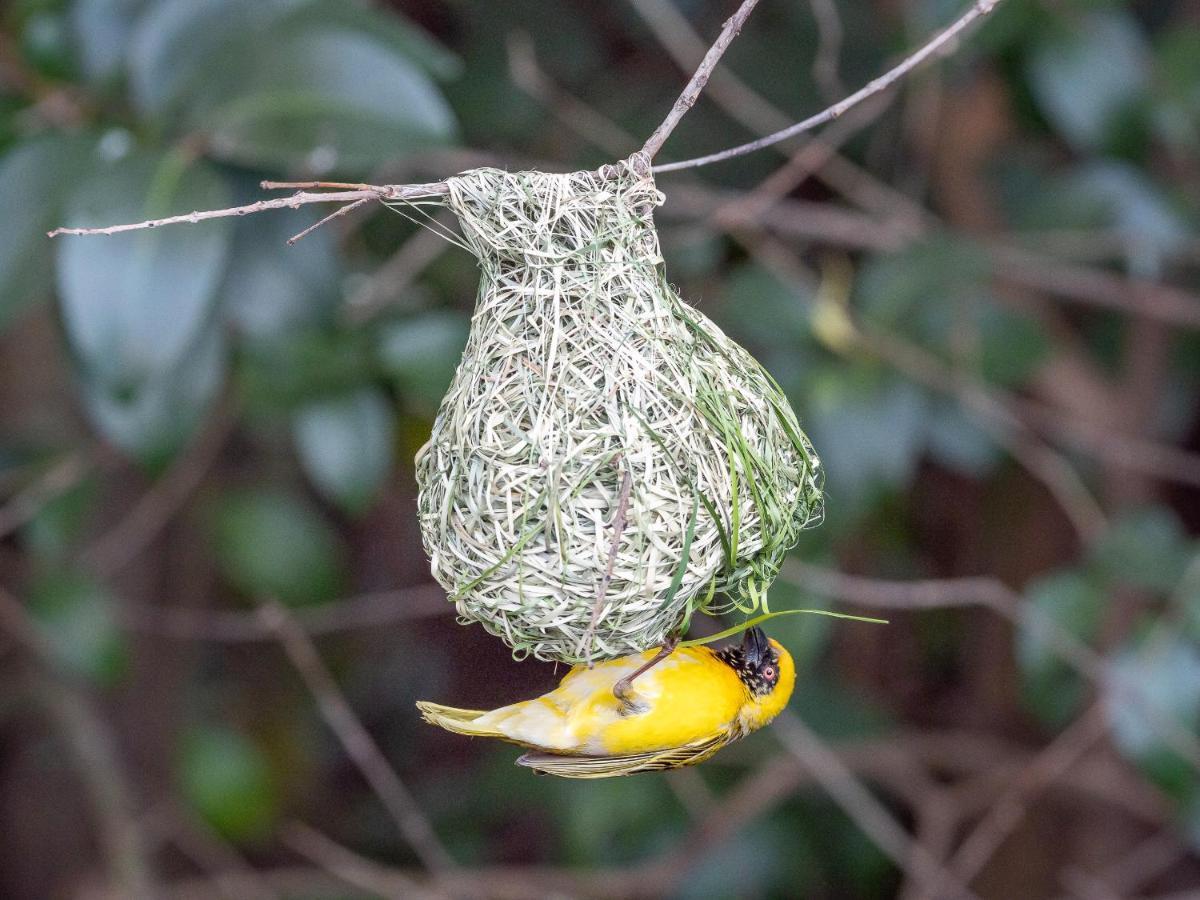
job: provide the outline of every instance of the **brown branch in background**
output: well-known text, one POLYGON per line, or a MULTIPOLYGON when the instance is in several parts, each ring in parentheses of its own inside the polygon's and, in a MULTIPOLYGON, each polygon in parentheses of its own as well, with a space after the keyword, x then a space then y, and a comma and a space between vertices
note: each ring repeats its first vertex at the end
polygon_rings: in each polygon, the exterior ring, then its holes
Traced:
POLYGON ((832 102, 835 97, 844 94, 844 87, 838 74, 840 53, 844 37, 844 31, 835 0, 809 0, 809 5, 816 23, 818 32, 818 46, 812 67, 814 80, 822 91, 827 101, 832 102))
POLYGON ((798 135, 838 118, 850 109, 865 100, 889 88, 928 59, 953 51, 953 40, 978 19, 990 13, 1003 0, 975 0, 966 13, 895 67, 840 102, 794 125, 753 141, 701 157, 655 166, 652 171, 659 173, 698 167, 745 155, 798 135))
POLYGON ((874 797, 832 749, 827 746, 796 714, 785 711, 774 723, 774 730, 784 744, 812 773, 825 790, 872 841, 905 872, 939 897, 978 898, 956 875, 948 870, 922 845, 914 841, 880 801, 874 797))
POLYGON ((277 602, 269 602, 260 609, 264 623, 275 633, 282 647, 312 694, 325 721, 335 733, 349 756, 391 815, 400 831, 425 867, 432 872, 455 868, 455 864, 413 796, 396 774, 373 739, 355 714, 320 657, 310 638, 285 608, 277 602))
POLYGON ((814 292, 813 332, 829 349, 846 357, 862 351, 884 361, 909 378, 935 391, 950 393, 1002 447, 1053 495, 1085 545, 1094 543, 1107 529, 1107 516, 1070 463, 1050 447, 992 395, 920 347, 888 334, 862 331, 849 317, 848 306, 851 272, 848 265, 830 267, 818 290, 809 290, 812 278, 787 247, 769 238, 751 240, 737 232, 732 233, 755 258, 803 297, 814 292))
POLYGON ((95 707, 84 688, 59 671, 55 649, 32 621, 21 601, 0 587, 0 625, 25 649, 31 664, 30 678, 40 706, 56 729, 74 760, 74 768, 84 787, 95 821, 98 843, 107 862, 113 889, 131 900, 154 900, 158 897, 150 852, 134 811, 133 791, 120 761, 114 735, 95 707))
MULTIPOLYGON (((310 637, 318 637, 454 614, 454 606, 446 600, 445 591, 435 583, 415 587, 364 594, 316 606, 297 609, 291 615, 310 637)), ((132 630, 182 640, 209 641, 228 644, 263 642, 276 639, 276 632, 256 613, 181 607, 124 605, 120 611, 123 626, 132 630)))
POLYGON ((282 895, 243 857, 237 848, 169 797, 155 804, 143 818, 143 830, 173 845, 200 868, 209 873, 218 892, 229 900, 281 900, 282 895))
POLYGON ((634 137, 611 120, 560 87, 548 77, 538 64, 532 40, 526 32, 518 31, 510 34, 507 41, 508 65, 511 80, 524 92, 551 110, 582 137, 614 157, 627 156, 638 143, 634 137))
POLYGON ((1059 779, 1099 742, 1107 732, 1108 724, 1103 703, 1097 703, 1081 715, 1028 763, 974 829, 961 843, 949 866, 959 878, 968 884, 975 878, 1025 816, 1034 797, 1059 779))
POLYGON ((299 822, 293 822, 281 829, 280 838, 284 845, 334 877, 354 888, 384 897, 401 897, 422 900, 426 898, 447 898, 452 895, 425 888, 398 870, 380 865, 348 849, 312 827, 299 822))
POLYGON ((107 580, 122 571, 158 536, 196 489, 214 464, 236 424, 236 412, 230 403, 224 401, 197 441, 172 464, 164 476, 158 479, 126 514, 80 554, 79 563, 102 580, 107 580))
POLYGON ((759 0, 743 0, 737 11, 725 23, 720 34, 703 58, 665 119, 644 143, 642 150, 648 161, 653 159, 686 113, 692 108, 708 81, 715 67, 732 41, 740 32, 745 22, 759 0))
POLYGON ((13 495, 0 509, 0 538, 5 537, 33 519, 44 506, 80 483, 91 473, 97 462, 95 449, 84 449, 69 453, 50 467, 38 478, 26 487, 13 495))
POLYGON ((1167 746, 1200 772, 1200 738, 1169 716, 1163 714, 1139 686, 1113 676, 1106 659, 1043 611, 1025 602, 1021 594, 994 577, 970 577, 909 581, 893 581, 850 575, 810 564, 791 557, 784 564, 780 577, 819 596, 876 609, 925 609, 979 606, 992 610, 1019 628, 1028 630, 1064 663, 1113 697, 1135 704, 1148 723, 1167 746))
MULTIPOLYGON (((425 269, 441 256, 451 245, 433 228, 418 228, 393 254, 389 259, 376 269, 346 301, 344 315, 350 324, 362 324, 381 312, 411 286, 425 269)), ((449 225, 441 215, 434 215, 435 225, 449 225)))

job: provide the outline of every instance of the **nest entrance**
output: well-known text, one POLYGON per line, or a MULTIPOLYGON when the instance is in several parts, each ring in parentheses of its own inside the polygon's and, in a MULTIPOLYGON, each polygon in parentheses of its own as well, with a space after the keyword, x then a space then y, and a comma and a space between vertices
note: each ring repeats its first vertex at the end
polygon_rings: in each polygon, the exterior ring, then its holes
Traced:
POLYGON ((642 157, 597 171, 556 174, 479 169, 448 179, 447 205, 458 216, 467 243, 480 261, 481 282, 466 350, 417 463, 420 525, 435 577, 449 592, 461 615, 505 640, 517 654, 570 663, 614 657, 654 647, 681 627, 694 610, 754 609, 801 530, 819 520, 822 508, 820 464, 780 388, 754 359, 700 312, 684 303, 666 280, 651 211, 663 201, 642 157))

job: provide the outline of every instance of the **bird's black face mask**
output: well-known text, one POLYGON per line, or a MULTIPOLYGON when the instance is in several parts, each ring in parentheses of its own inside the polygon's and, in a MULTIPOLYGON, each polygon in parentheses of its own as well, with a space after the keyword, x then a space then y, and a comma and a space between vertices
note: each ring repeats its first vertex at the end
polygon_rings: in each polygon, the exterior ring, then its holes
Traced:
POLYGON ((758 626, 746 630, 740 645, 726 647, 716 652, 717 656, 730 665, 754 696, 762 696, 771 692, 778 680, 778 655, 771 647, 765 634, 758 626))

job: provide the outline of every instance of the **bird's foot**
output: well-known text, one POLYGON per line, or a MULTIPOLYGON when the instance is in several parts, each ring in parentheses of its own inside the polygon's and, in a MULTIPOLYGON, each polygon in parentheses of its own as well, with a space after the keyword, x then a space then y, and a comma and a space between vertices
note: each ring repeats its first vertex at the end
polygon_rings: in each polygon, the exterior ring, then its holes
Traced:
POLYGON ((618 680, 613 687, 613 693, 624 709, 636 711, 639 705, 633 690, 633 683, 635 679, 644 674, 669 656, 677 647, 680 639, 676 636, 672 636, 666 639, 656 655, 636 670, 618 680))

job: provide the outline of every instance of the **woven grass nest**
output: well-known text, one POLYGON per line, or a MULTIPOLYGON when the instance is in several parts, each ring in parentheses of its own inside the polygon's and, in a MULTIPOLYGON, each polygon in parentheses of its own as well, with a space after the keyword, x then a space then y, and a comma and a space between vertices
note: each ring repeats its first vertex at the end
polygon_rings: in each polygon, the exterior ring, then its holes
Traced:
POLYGON ((458 216, 466 242, 479 259, 481 282, 469 340, 428 442, 416 456, 420 526, 434 576, 449 591, 462 619, 479 623, 522 655, 569 663, 606 659, 647 649, 684 628, 693 611, 755 610, 801 530, 820 521, 822 468, 781 389, 756 360, 699 311, 685 303, 666 280, 652 213, 663 201, 642 155, 597 171, 556 174, 478 169, 450 178, 446 204, 458 216))

